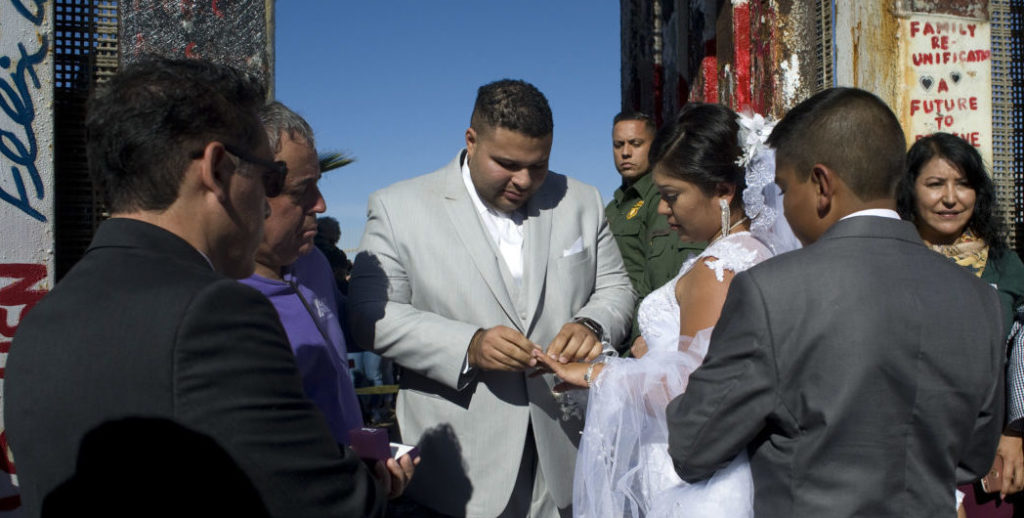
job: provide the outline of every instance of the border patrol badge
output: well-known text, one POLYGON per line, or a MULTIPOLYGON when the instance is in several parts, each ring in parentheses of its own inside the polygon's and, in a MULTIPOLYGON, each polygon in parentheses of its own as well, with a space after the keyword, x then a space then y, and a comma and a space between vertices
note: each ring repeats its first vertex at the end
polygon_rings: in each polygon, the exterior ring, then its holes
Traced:
POLYGON ((628 220, 634 218, 638 214, 639 210, 644 204, 644 200, 638 200, 632 208, 628 211, 626 218, 628 220))

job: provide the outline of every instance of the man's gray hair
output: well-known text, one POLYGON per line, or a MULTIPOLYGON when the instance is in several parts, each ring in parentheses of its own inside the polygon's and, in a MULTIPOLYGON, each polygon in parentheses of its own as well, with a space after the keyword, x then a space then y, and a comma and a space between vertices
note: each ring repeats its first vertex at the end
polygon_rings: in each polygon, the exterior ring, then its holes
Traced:
POLYGON ((266 130, 272 152, 277 155, 281 150, 281 135, 286 134, 293 140, 303 140, 315 149, 315 143, 312 129, 305 119, 278 101, 274 101, 265 105, 260 111, 259 116, 266 130))

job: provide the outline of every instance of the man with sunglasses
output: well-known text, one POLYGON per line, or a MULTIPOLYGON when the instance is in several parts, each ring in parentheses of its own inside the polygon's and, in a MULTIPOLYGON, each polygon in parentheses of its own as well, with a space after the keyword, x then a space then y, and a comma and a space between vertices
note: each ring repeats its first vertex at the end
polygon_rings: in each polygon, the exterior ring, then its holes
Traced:
MULTIPOLYGON (((301 374, 305 392, 324 414, 335 438, 341 444, 349 444, 348 431, 363 426, 362 416, 348 368, 348 339, 343 331, 344 299, 338 290, 327 258, 313 245, 317 232, 317 216, 325 211, 326 203, 317 186, 321 173, 312 129, 303 118, 279 102, 271 102, 260 113, 272 151, 287 167, 283 192, 280 196, 268 198, 272 213, 266 220, 264 236, 256 252, 255 274, 241 281, 265 294, 275 307, 287 334, 301 374)), ((411 457, 405 456, 398 460, 389 460, 388 465, 400 477, 413 470, 411 457)))
MULTIPOLYGON (((17 468, 25 515, 58 514, 106 515, 319 516, 381 516, 392 479, 381 463, 376 478, 348 448, 338 448, 323 416, 304 394, 296 362, 273 306, 260 293, 233 280, 251 275, 272 198, 281 194, 287 168, 275 162, 257 113, 265 98, 264 89, 233 69, 200 61, 153 60, 128 67, 91 98, 87 120, 89 166, 94 179, 105 191, 112 217, 101 225, 86 255, 22 321, 7 358, 3 416, 17 468)), ((406 480, 394 476, 399 492, 406 480)))
MULTIPOLYGON (((249 153, 242 148, 225 143, 224 148, 230 154, 241 160, 262 168, 260 176, 264 191, 268 198, 275 198, 281 194, 288 171, 286 162, 282 161, 275 161, 259 158, 249 153)), ((198 156, 192 158, 201 158, 203 152, 199 152, 198 156)))

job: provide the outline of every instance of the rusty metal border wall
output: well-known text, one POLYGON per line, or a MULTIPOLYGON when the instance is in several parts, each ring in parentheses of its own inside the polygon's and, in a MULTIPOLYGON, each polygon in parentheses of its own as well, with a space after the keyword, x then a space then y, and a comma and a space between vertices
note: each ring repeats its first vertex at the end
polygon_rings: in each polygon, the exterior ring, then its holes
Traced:
POLYGON ((78 260, 85 252, 99 223, 105 216, 105 210, 89 176, 86 162, 84 121, 86 99, 96 83, 114 74, 117 69, 117 0, 54 0, 54 103, 55 265, 56 278, 60 279, 78 260))
POLYGON ((1021 215, 1024 204, 1024 177, 1020 166, 1024 157, 1024 139, 1021 132, 1024 127, 1024 39, 1021 34, 1024 29, 1024 0, 992 0, 989 5, 991 17, 993 161, 991 168, 998 201, 997 211, 1006 225, 1009 245, 1019 252, 1024 248, 1024 240, 1018 239, 1018 235, 1024 235, 1024 219, 1021 215))
POLYGON ((815 0, 815 49, 818 59, 815 69, 815 82, 811 93, 817 93, 834 86, 834 39, 833 35, 834 27, 833 6, 834 0, 815 0))
POLYGON ((119 0, 93 0, 95 4, 95 15, 94 50, 92 67, 96 84, 103 83, 117 72, 120 60, 118 39, 119 35, 119 0))

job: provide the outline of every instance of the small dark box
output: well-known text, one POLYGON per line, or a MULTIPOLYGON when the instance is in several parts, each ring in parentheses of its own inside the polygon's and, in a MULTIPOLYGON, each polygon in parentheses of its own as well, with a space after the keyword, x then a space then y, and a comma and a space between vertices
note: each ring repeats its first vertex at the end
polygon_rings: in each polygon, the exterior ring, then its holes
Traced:
POLYGON ((391 457, 391 450, 387 430, 383 428, 372 428, 364 427, 349 431, 350 446, 361 459, 374 461, 379 460, 383 461, 391 457))

